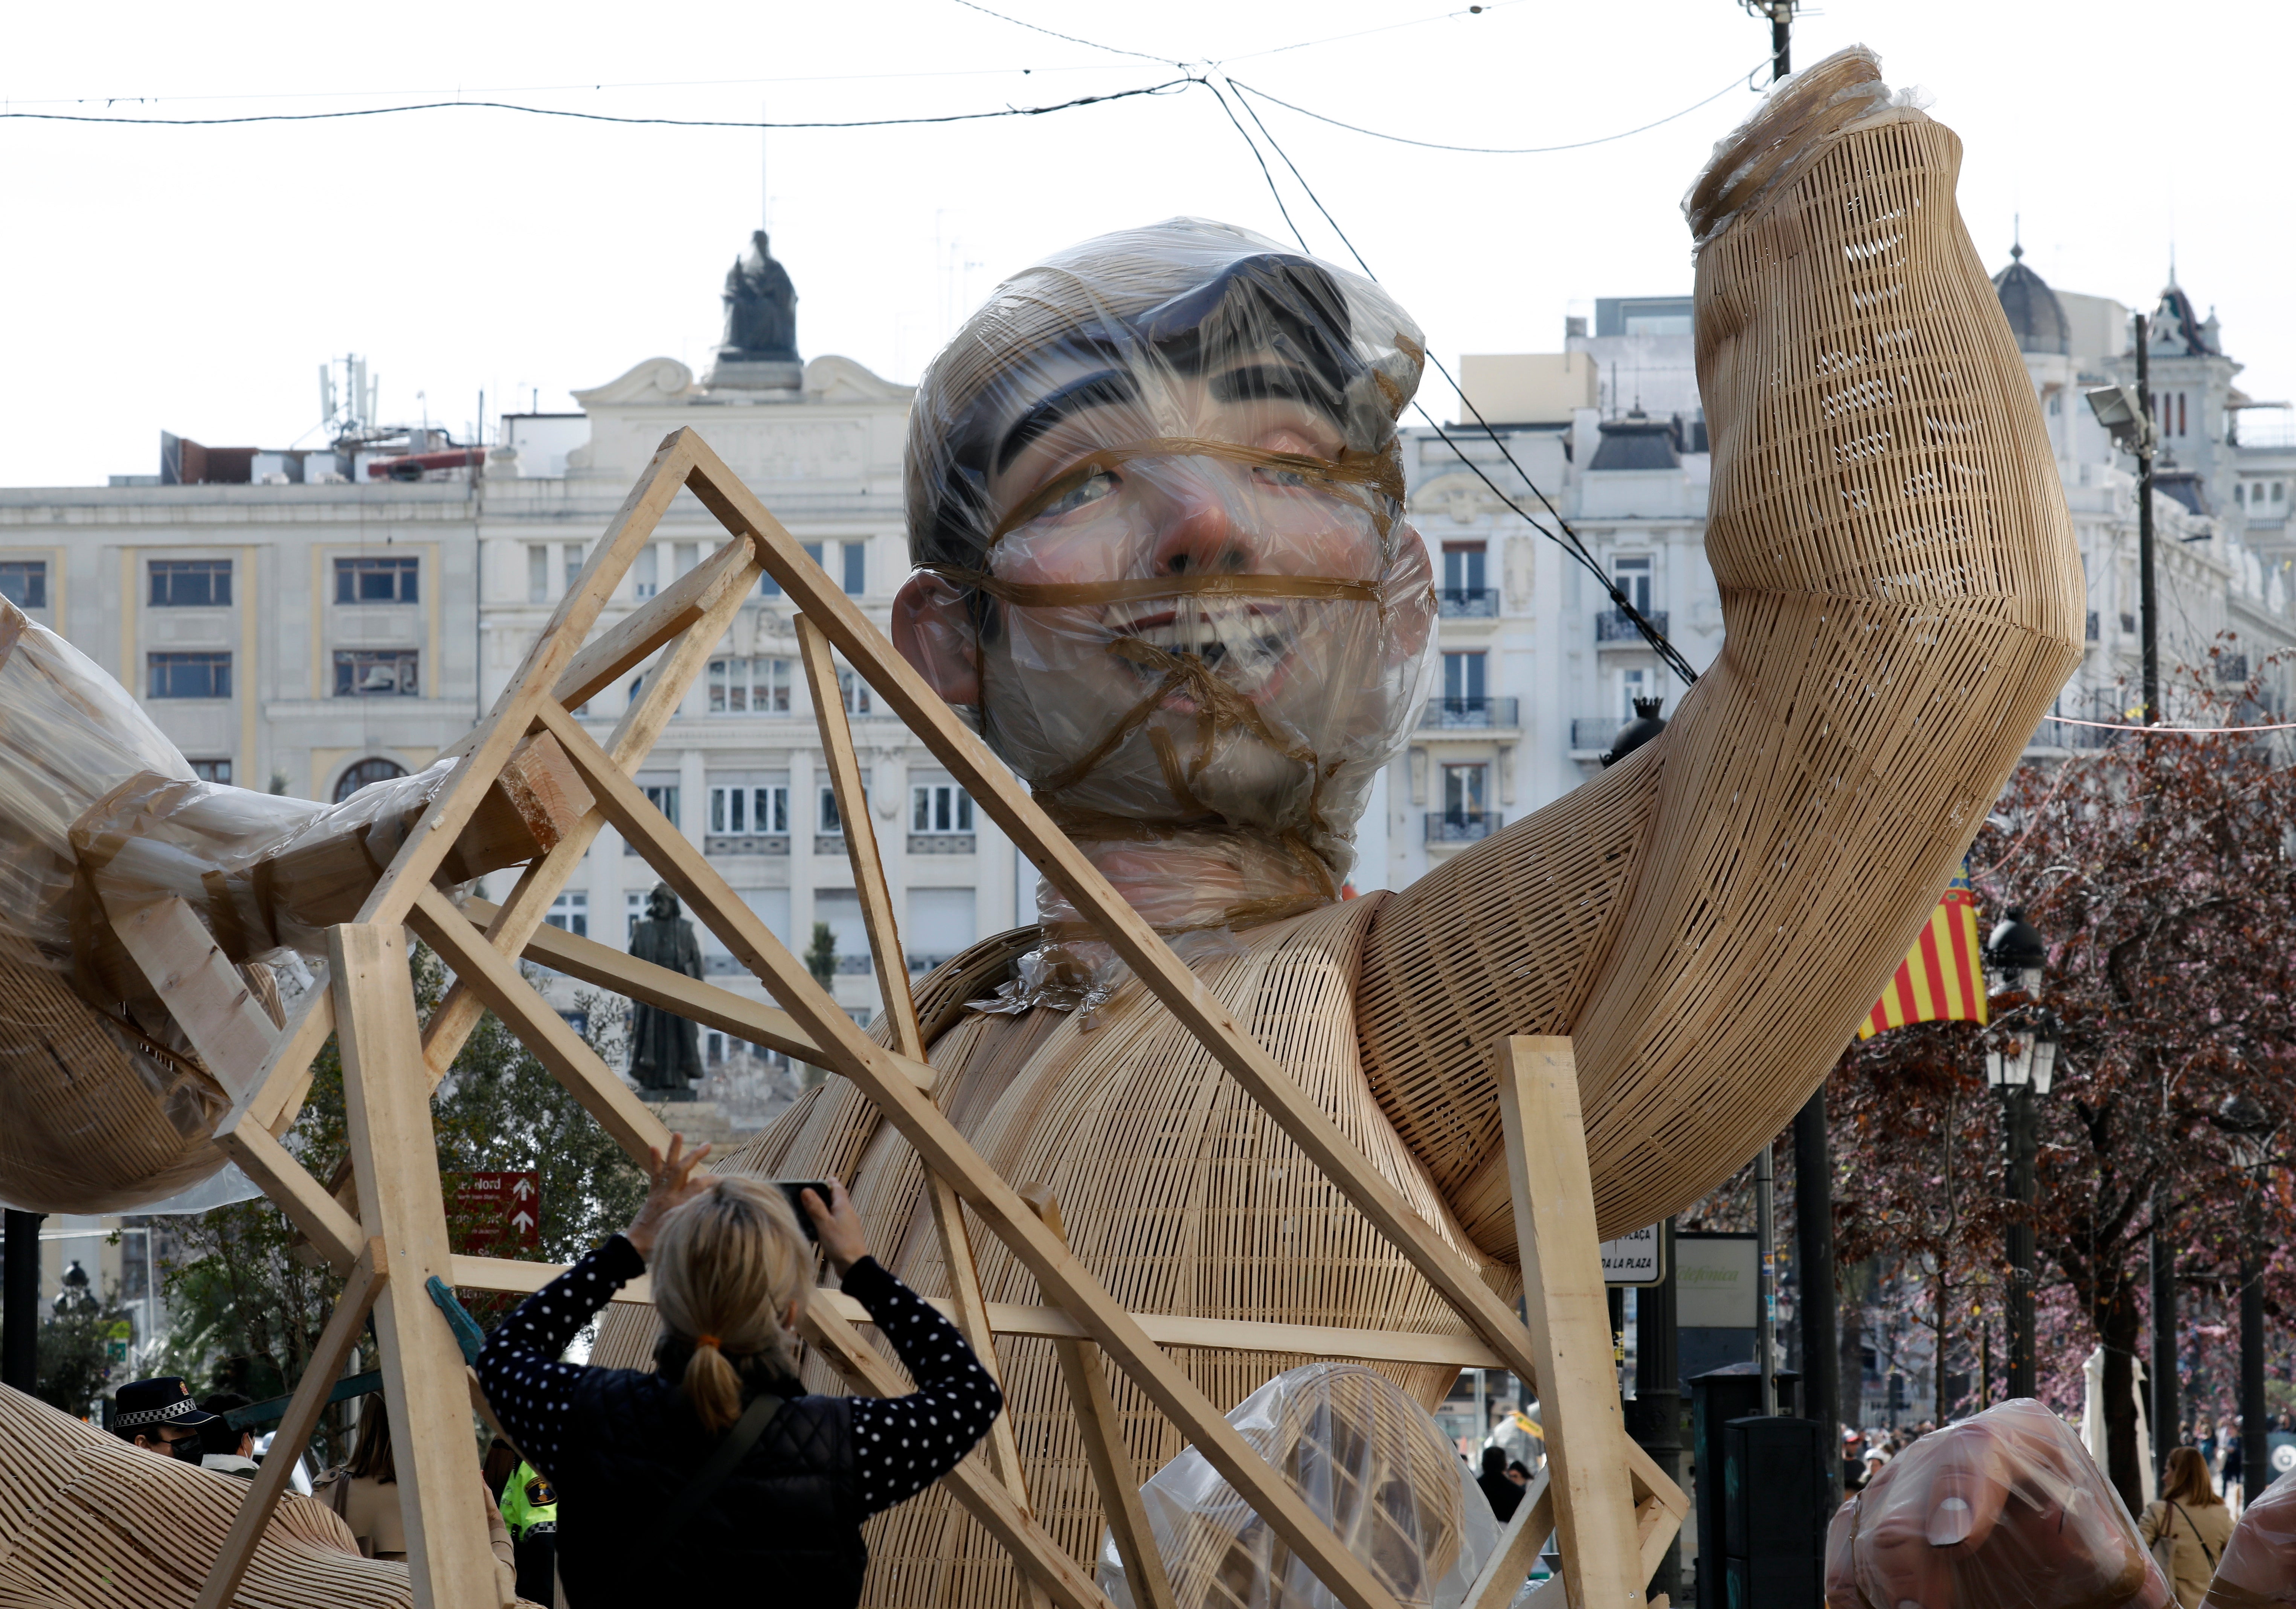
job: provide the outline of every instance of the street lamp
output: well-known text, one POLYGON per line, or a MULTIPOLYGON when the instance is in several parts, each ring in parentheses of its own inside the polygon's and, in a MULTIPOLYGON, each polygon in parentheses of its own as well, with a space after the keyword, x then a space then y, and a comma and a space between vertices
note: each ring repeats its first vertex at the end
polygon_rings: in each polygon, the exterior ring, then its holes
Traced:
POLYGON ((1995 997, 2014 997, 1990 1034, 1986 1056, 1988 1084, 2000 1092, 2005 1109, 2010 1194, 2019 1210, 2007 1235, 2011 1273, 2006 1302, 2008 1323, 2007 1396, 2013 1399, 2037 1396, 2034 1207, 2036 1199, 2034 1096, 2049 1091, 2062 1032, 2054 1014, 2037 1003, 2047 960, 2046 943, 2020 907, 2010 907, 1988 939, 1983 954, 1995 997))
POLYGON ((2273 1142, 2278 1124, 2259 1103, 2243 1093, 2226 1098, 2212 1121, 2226 1136, 2234 1164, 2248 1176, 2250 1187, 2243 1192, 2243 1218, 2240 1239, 2241 1318, 2240 1407, 2243 1499, 2251 1502, 2271 1479, 2269 1417, 2265 1397, 2261 1226, 2259 1207, 2267 1173, 2276 1162, 2273 1142))
POLYGON ((2136 458, 2138 467, 2138 491, 2141 685, 2145 724, 2159 721, 2159 673, 2152 501, 2153 476, 2159 438, 2151 413, 2149 377, 2149 330, 2145 316, 2139 312, 2132 317, 2136 384, 2107 386, 2088 390, 2087 399, 2096 418, 2120 448, 2136 458))

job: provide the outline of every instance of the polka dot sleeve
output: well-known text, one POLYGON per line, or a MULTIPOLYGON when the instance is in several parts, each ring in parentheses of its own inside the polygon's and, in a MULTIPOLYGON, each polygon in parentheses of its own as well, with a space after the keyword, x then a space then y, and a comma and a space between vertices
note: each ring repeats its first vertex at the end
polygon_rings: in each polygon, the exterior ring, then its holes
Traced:
POLYGON ((861 1497, 866 1512, 882 1511, 914 1495, 955 1466, 987 1433, 1003 1405, 1002 1391, 952 1324, 871 1259, 863 1259, 844 1276, 843 1289, 861 1302, 894 1346, 919 1389, 907 1396, 884 1399, 855 1398, 850 1411, 861 1497))
POLYGON ((560 1361, 565 1348, 620 1286, 644 1272, 643 1260, 624 1236, 615 1235, 518 1307, 489 1334, 475 1363, 482 1388, 505 1433, 538 1471, 553 1473, 567 1431, 576 1386, 586 1367, 560 1361))

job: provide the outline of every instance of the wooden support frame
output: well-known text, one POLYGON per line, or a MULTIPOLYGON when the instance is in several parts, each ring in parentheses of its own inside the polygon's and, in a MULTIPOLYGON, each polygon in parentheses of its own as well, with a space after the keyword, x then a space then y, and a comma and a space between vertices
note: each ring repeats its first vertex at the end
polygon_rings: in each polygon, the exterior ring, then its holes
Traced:
MULTIPOLYGON (((835 1070, 865 1096, 920 1156, 952 1290, 945 1306, 993 1373, 1000 1333, 1054 1339, 1103 1494, 1149 1609, 1170 1609, 1170 1597, 1114 1433, 1105 1364, 1124 1369, 1349 1609, 1398 1609, 1395 1601, 1163 1350, 1206 1346, 1506 1368, 1541 1384, 1552 1447, 1570 1445, 1477 1587, 1471 1609, 1498 1609, 1502 1584, 1554 1521, 1573 1569, 1570 1604, 1640 1602, 1641 1562, 1666 1545, 1686 1506, 1679 1491, 1622 1434, 1603 1325, 1599 1370, 1590 1370, 1587 1311, 1603 1324, 1587 1163, 1565 1040, 1502 1047, 1504 1066, 1545 1056, 1542 1077, 1512 1074, 1508 1149, 1528 1281, 1540 1293, 1527 1327, 1364 1157, 1275 1058, 1225 1011, 692 430, 667 438, 488 718, 450 751, 460 762, 350 924, 333 931, 334 977, 265 1039, 220 1007, 224 979, 196 965, 171 974, 170 1008, 208 1013, 240 1096, 218 1138, 337 1267, 357 1271, 373 1237, 406 1290, 435 1274, 463 1287, 531 1291, 557 1270, 448 1252, 426 1102, 484 1011, 492 1008, 634 1156, 667 1143, 667 1129, 564 1023, 517 971, 522 956, 835 1070), (1065 894, 1218 1063, 1473 1328, 1472 1339, 1133 1314, 1070 1252, 1062 1235, 940 1112, 836 672, 840 655, 1065 894), (633 777, 761 574, 771 574, 791 603, 892 1032, 887 1047, 863 1033, 686 839, 648 804, 633 777), (542 917, 600 830, 611 824, 767 989, 772 1008, 545 926, 542 917), (548 731, 594 793, 594 809, 496 904, 456 902, 432 884, 448 847, 519 743, 548 731), (732 537, 693 571, 587 643, 607 598, 681 488, 692 490, 732 537), (278 1143, 308 1088, 311 1056, 340 1029, 351 1116, 356 1215, 278 1143), (998 1236, 1037 1281, 1044 1306, 988 1303, 982 1295, 970 1236, 977 1226, 998 1236), (404 948, 409 927, 432 944, 456 980, 428 1024, 415 1023, 404 948), (603 743, 570 710, 651 660, 640 694, 603 743)), ((455 1494, 476 1473, 455 1460, 469 1413, 459 1353, 434 1307, 374 1286, 395 1432, 418 1456, 401 1461, 417 1603, 423 1609, 491 1600, 493 1575, 476 1509, 455 1494)), ((1010 1427, 1000 1420, 985 1449, 947 1478, 955 1496, 1009 1550, 1042 1609, 1108 1609, 1086 1571, 1054 1544, 1031 1514, 1010 1427)), ((808 1335, 858 1390, 899 1390, 898 1375, 857 1334, 858 1304, 824 1289, 810 1301, 808 1335)))

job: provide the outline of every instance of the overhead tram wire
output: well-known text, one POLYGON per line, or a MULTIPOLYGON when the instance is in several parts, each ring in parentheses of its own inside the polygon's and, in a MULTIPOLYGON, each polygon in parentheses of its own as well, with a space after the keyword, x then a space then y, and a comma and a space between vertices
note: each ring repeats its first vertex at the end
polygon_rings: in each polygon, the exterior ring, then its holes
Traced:
MULTIPOLYGON (((1414 409, 1458 458, 1495 496, 1534 529, 1555 542, 1601 584, 1608 596, 1665 665, 1686 686, 1696 684, 1699 675, 1666 636, 1634 603, 1589 552, 1582 539, 1513 454, 1505 439, 1477 410, 1461 385, 1430 348, 1425 356, 1459 395, 1460 401, 1545 509, 1562 534, 1546 528, 1487 474, 1419 402, 1414 401, 1414 409)), ((1377 283, 1379 278, 1246 100, 1243 108, 1365 275, 1377 283)), ((1269 187, 1303 251, 1311 251, 1276 192, 1270 174, 1269 187)))
POLYGON ((1249 94, 1325 124, 1372 138, 1423 149, 1457 153, 1504 155, 1550 154, 1582 150, 1628 138, 1674 122, 1738 89, 1762 63, 1746 74, 1736 77, 1714 93, 1665 117, 1628 130, 1587 140, 1550 146, 1526 148, 1485 148, 1427 142, 1365 128, 1303 108, 1226 75, 1228 84, 1241 94, 1249 94))
POLYGON ((753 119, 707 119, 627 116, 487 101, 449 101, 397 106, 298 113, 271 113, 203 118, 132 117, 0 110, 0 119, 98 124, 193 127, 332 120, 446 110, 490 110, 618 125, 736 129, 829 129, 930 125, 1037 116, 1140 96, 1172 93, 1201 80, 1192 75, 1152 86, 1076 98, 1058 103, 931 116, 845 120, 770 121, 753 119))

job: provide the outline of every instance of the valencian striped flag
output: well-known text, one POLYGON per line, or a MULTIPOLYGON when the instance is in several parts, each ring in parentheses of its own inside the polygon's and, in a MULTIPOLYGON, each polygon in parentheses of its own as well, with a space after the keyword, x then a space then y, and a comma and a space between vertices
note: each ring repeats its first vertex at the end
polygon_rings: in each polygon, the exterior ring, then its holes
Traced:
POLYGON ((1987 1004, 1982 975, 1975 898, 1964 860, 1892 981, 1857 1032, 1861 1040, 1886 1030, 1919 1022, 1956 1020, 1987 1022, 1987 1004))

